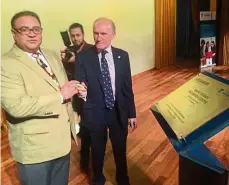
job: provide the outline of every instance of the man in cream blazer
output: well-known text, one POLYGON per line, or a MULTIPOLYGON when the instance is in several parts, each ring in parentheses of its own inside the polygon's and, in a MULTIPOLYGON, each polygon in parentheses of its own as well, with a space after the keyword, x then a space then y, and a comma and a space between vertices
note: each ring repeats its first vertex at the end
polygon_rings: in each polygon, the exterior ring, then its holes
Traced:
POLYGON ((11 30, 15 43, 11 50, 2 56, 1 75, 1 104, 7 115, 7 121, 9 129, 9 139, 12 156, 17 162, 20 180, 22 185, 67 185, 68 181, 71 140, 71 134, 76 140, 76 124, 78 124, 79 118, 73 111, 71 103, 71 99, 75 94, 82 95, 84 90, 77 81, 68 82, 67 77, 60 59, 57 54, 49 50, 39 48, 42 41, 42 31, 40 19, 36 13, 28 11, 23 11, 14 15, 11 21, 12 30, 11 30))

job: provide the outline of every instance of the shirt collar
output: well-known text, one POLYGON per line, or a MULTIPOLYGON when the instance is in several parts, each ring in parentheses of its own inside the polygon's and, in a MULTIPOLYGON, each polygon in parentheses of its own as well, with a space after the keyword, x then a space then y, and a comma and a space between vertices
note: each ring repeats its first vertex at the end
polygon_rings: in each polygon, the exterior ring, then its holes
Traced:
POLYGON ((112 45, 108 46, 105 50, 110 54, 112 54, 112 50, 111 46, 112 45))
MULTIPOLYGON (((105 49, 104 50, 108 51, 106 52, 112 55, 112 49, 111 45, 109 46, 105 49)), ((101 55, 101 52, 98 54, 101 55)))
POLYGON ((84 40, 82 44, 77 51, 78 54, 83 48, 86 43, 84 40))
MULTIPOLYGON (((33 53, 25 52, 28 56, 34 58, 33 53)), ((39 53, 37 54, 42 55, 41 51, 39 50, 35 53, 39 53)))

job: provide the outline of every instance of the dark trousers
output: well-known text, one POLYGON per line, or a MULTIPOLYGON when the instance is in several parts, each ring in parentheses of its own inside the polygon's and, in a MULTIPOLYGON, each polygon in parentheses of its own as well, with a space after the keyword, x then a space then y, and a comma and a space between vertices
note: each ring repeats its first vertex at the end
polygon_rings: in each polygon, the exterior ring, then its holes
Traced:
POLYGON ((80 157, 80 166, 81 170, 87 174, 89 174, 89 169, 90 155, 91 141, 90 137, 89 132, 85 125, 81 124, 80 126, 80 130, 79 137, 81 138, 81 142, 80 157))
POLYGON ((70 158, 70 154, 67 155, 60 158, 49 161, 36 164, 25 164, 17 163, 18 171, 19 169, 19 174, 21 185, 68 185, 69 170, 70 158))
POLYGON ((109 130, 109 137, 111 141, 116 168, 116 181, 118 185, 129 185, 129 180, 127 168, 126 149, 126 141, 128 132, 127 128, 123 128, 123 127, 120 122, 117 115, 116 109, 115 108, 111 110, 105 109, 104 110, 104 117, 105 123, 97 123, 100 125, 96 129, 88 128, 91 143, 92 165, 94 177, 93 178, 93 185, 104 185, 106 180, 104 175, 103 174, 104 159, 106 147, 107 139, 107 130, 109 130))

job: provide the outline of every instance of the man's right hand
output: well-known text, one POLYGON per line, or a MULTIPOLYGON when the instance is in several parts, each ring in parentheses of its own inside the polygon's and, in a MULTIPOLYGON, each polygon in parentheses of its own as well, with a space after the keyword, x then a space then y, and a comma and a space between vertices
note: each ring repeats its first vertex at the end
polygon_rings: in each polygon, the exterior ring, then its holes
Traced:
POLYGON ((60 92, 64 100, 66 100, 70 99, 76 94, 79 92, 78 87, 79 89, 78 84, 81 84, 78 81, 74 80, 72 81, 67 82, 61 87, 60 92))

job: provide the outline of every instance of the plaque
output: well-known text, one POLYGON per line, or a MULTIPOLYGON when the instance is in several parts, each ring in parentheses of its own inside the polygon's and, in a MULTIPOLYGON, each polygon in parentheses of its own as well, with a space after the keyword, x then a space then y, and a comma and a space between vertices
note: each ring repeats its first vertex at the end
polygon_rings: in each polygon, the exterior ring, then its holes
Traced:
POLYGON ((191 133, 203 125, 208 121, 220 114, 229 108, 229 87, 228 85, 206 75, 200 73, 189 81, 156 103, 156 106, 171 128, 176 135, 178 139, 184 139, 191 133))

